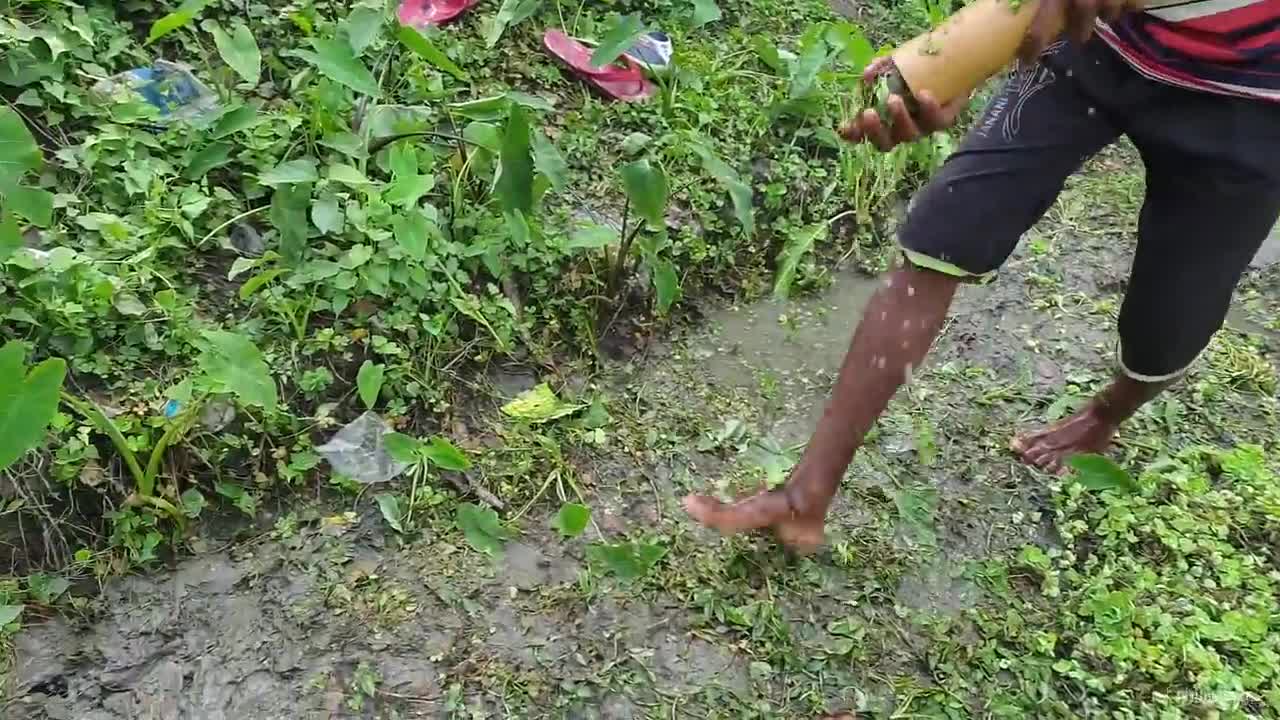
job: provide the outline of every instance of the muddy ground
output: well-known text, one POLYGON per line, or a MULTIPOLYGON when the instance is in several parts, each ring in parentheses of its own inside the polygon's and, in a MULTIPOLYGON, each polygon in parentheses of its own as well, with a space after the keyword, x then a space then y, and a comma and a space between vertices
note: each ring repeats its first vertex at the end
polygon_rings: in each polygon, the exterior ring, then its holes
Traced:
MULTIPOLYGON (((500 558, 491 560, 470 549, 444 516, 406 541, 387 528, 370 498, 282 503, 250 529, 206 532, 173 571, 111 580, 90 617, 59 617, 21 632, 4 717, 88 720, 350 718, 797 718, 825 709, 858 708, 873 718, 910 708, 914 691, 930 684, 929 623, 964 622, 964 611, 984 602, 967 569, 1027 542, 1054 542, 1047 502, 1051 480, 1017 465, 1005 448, 1014 429, 1058 418, 1103 382, 1111 369, 1114 317, 1123 290, 1141 184, 1127 155, 1106 153, 1076 180, 993 285, 965 289, 927 367, 896 401, 855 463, 834 516, 829 550, 812 559, 789 560, 765 538, 720 539, 688 524, 677 499, 690 489, 739 492, 767 478, 780 479, 811 428, 874 280, 837 272, 827 293, 792 303, 710 308, 706 322, 582 385, 604 391, 612 421, 598 433, 559 434, 564 464, 593 510, 597 528, 566 542, 547 527, 558 502, 537 502, 500 558), (627 584, 592 567, 584 551, 600 537, 653 540, 668 551, 647 579, 627 584)), ((1234 316, 1252 338, 1229 329, 1180 390, 1141 413, 1115 452, 1117 459, 1144 457, 1155 448, 1275 437, 1275 402, 1249 384, 1274 346, 1275 276, 1262 269, 1252 277, 1234 316)), ((470 428, 490 445, 510 440, 496 412, 470 428)), ((536 379, 516 372, 494 383, 500 395, 513 393, 536 379)))

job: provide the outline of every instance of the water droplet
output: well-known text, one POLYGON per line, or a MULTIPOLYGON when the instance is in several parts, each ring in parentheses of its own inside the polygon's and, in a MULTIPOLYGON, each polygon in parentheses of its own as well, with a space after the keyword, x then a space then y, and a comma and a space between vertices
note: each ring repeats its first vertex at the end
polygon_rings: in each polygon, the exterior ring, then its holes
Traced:
POLYGON ((1090 106, 1087 110, 1087 114, 1091 117, 1095 116, 1096 114, 1096 108, 1090 106))
POLYGON ((908 290, 908 296, 911 297, 915 295, 915 291, 913 286, 908 285, 907 292, 908 290))
POLYGON ((901 344, 902 349, 904 349, 904 350, 909 348, 910 344, 909 340, 903 340, 901 344))
POLYGON ((904 320, 902 326, 904 331, 910 329, 910 325, 911 325, 909 320, 904 320))
POLYGON ((886 366, 886 359, 883 355, 877 358, 877 367, 880 369, 884 369, 886 366))
POLYGON ((887 318, 887 311, 882 311, 880 315, 880 320, 884 322, 887 318))

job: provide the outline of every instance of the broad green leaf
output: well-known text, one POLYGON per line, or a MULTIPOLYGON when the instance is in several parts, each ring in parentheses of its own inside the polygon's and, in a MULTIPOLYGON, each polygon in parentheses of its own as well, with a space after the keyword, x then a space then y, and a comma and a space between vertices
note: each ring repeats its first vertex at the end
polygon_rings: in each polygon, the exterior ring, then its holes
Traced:
POLYGON ((792 233, 786 242, 779 256, 778 269, 774 287, 774 296, 779 299, 787 299, 800 263, 804 256, 812 250, 819 238, 824 238, 828 230, 826 223, 818 223, 799 230, 792 233))
POLYGON ((313 65, 323 74, 333 80, 357 92, 377 99, 381 93, 377 80, 366 66, 358 59, 348 43, 330 38, 317 38, 310 40, 315 51, 299 50, 294 53, 313 65))
POLYGON ((135 293, 127 292, 121 292, 116 294, 112 301, 113 305, 118 312, 125 316, 132 317, 140 316, 146 313, 146 307, 135 293))
POLYGON ((19 604, 17 605, 0 605, 0 630, 17 621, 25 609, 25 605, 19 604))
POLYGON ((245 24, 237 24, 231 34, 226 33, 219 25, 211 28, 216 47, 221 57, 245 82, 257 86, 261 72, 261 54, 253 34, 245 24))
POLYGON ((198 518, 208 504, 205 498, 196 488, 190 488, 181 494, 180 498, 181 506, 184 515, 189 518, 198 518))
POLYGON ((331 181, 340 183, 357 188, 362 188, 374 184, 371 180, 364 175, 359 169, 347 164, 335 163, 328 167, 328 177, 331 181))
POLYGON ((8 467, 43 441, 48 426, 56 414, 66 369, 66 362, 59 358, 47 359, 29 370, 25 364, 26 346, 18 341, 10 341, 0 348, 0 470, 8 467))
POLYGON ((703 168, 723 186, 729 194, 734 206, 735 214, 745 233, 749 236, 754 235, 754 219, 753 194, 750 186, 743 182, 739 174, 707 147, 700 144, 693 144, 692 149, 700 158, 703 168))
POLYGON ((240 485, 220 481, 215 484, 215 489, 218 494, 231 501, 234 506, 246 515, 251 517, 255 514, 257 505, 255 496, 240 485))
POLYGON ((567 538, 574 538, 579 536, 586 528, 590 520, 590 509, 584 505, 573 503, 565 503, 553 519, 551 527, 567 538))
POLYGON ((511 246, 515 248, 523 248, 527 247, 530 240, 530 232, 528 222, 524 213, 517 210, 503 213, 510 233, 511 246))
POLYGON ((208 172, 229 162, 233 146, 229 143, 216 141, 207 145, 195 154, 183 174, 187 180, 198 180, 204 177, 208 172))
POLYGON ((260 351, 249 338, 239 334, 220 330, 210 330, 203 333, 207 346, 197 360, 197 365, 203 373, 212 392, 231 394, 247 405, 257 406, 271 412, 276 408, 278 397, 275 381, 260 351))
POLYGON ((400 533, 405 532, 401 521, 404 514, 400 500, 397 496, 389 493, 379 493, 375 498, 381 514, 391 528, 400 533))
POLYGON ((1087 489, 1096 491, 1117 490, 1133 493, 1139 491, 1139 486, 1130 474, 1107 457, 1096 454, 1080 454, 1069 458, 1068 463, 1074 471, 1074 479, 1087 489))
POLYGON ((496 556, 501 553, 508 533, 502 526, 499 518, 494 510, 480 507, 472 503, 464 503, 458 506, 455 522, 473 548, 490 556, 496 556))
POLYGON ((646 576, 667 551, 666 547, 653 543, 633 543, 599 544, 593 545, 587 549, 588 558, 596 565, 624 580, 635 580, 646 576))
POLYGON ((470 119, 485 122, 495 121, 506 116, 513 102, 504 94, 462 102, 452 103, 448 106, 451 113, 470 119))
POLYGON ((829 50, 820 26, 815 26, 803 36, 799 57, 792 66, 788 94, 789 98, 795 100, 809 97, 819 72, 829 59, 829 50))
POLYGON ((41 605, 48 607, 52 606, 60 596, 64 594, 70 587, 70 581, 63 577, 43 574, 34 574, 27 577, 28 593, 41 605))
POLYGON ((251 105, 241 105, 221 116, 212 129, 212 138, 220 139, 255 126, 261 121, 257 108, 251 105))
POLYGON ((674 266, 670 260, 661 259, 652 269, 658 313, 666 314, 681 294, 681 290, 679 278, 674 266))
POLYGON ((633 13, 625 16, 618 17, 605 33, 592 55, 590 62, 593 67, 602 68, 614 62, 624 53, 635 46, 640 37, 648 31, 638 13, 633 13))
POLYGON ((754 36, 750 41, 750 45, 761 61, 777 74, 783 74, 786 70, 786 66, 776 45, 769 39, 763 36, 754 36))
POLYGON ((0 263, 7 261, 16 251, 24 246, 24 240, 15 215, 7 210, 0 210, 0 263))
POLYGON ((259 182, 264 185, 273 186, 289 184, 313 182, 318 179, 317 163, 311 158, 303 158, 282 163, 271 169, 259 175, 259 182))
POLYGON ((550 181, 553 188, 561 190, 568 186, 568 166, 561 153, 551 141, 540 131, 534 131, 532 135, 534 164, 536 169, 550 181))
POLYGON ((298 183, 284 185, 276 189, 272 196, 268 218, 277 231, 279 242, 279 252, 286 264, 293 265, 300 262, 305 252, 309 233, 307 214, 311 200, 311 183, 298 183))
POLYGON ((361 6, 354 8, 340 26, 340 31, 345 35, 352 50, 358 57, 366 48, 376 40, 382 29, 385 21, 385 14, 380 10, 365 6, 361 6))
POLYGON ((384 194, 385 200, 390 204, 405 208, 412 208, 417 206, 422 197, 434 188, 436 180, 434 175, 424 174, 412 174, 398 177, 388 186, 384 194))
POLYGON ((828 37, 832 45, 840 49, 843 53, 850 70, 853 74, 860 75, 876 54, 875 49, 859 27, 850 23, 842 22, 834 25, 828 33, 828 37))
POLYGON ((530 130, 525 110, 519 105, 512 104, 503 136, 500 154, 500 174, 496 184, 495 191, 505 212, 519 211, 527 215, 532 210, 533 198, 533 162, 530 147, 530 130))
POLYGON ((384 434, 382 438, 384 448, 394 461, 411 465, 419 462, 421 450, 423 446, 421 442, 415 438, 398 432, 384 434))
POLYGON ((501 408, 502 412, 512 418, 535 424, 539 424, 570 415, 579 410, 582 406, 565 403, 558 398, 547 383, 542 383, 532 389, 521 394, 501 408))
POLYGON ((385 366, 366 360, 359 369, 357 376, 357 383, 358 393, 366 408, 371 410, 376 406, 385 378, 385 366))
POLYGON ((335 198, 330 195, 316 199, 313 203, 311 209, 311 221, 323 234, 340 234, 344 227, 344 217, 343 212, 335 198))
POLYGON ((487 47, 492 48, 496 46, 507 28, 516 25, 533 15, 539 8, 542 0, 504 0, 498 12, 489 23, 485 38, 487 47))
POLYGON ((238 295, 241 300, 246 300, 260 289, 273 281, 285 272, 285 268, 275 267, 259 273, 243 283, 239 290, 238 295))
POLYGON ((587 225, 577 229, 565 244, 565 250, 590 249, 598 249, 618 244, 620 240, 619 230, 611 227, 598 225, 587 225))
POLYGON ((7 209, 25 218, 31 223, 40 227, 47 227, 51 224, 54 198, 53 194, 41 188, 20 185, 9 190, 5 197, 7 209))
POLYGON ((16 186, 25 174, 39 168, 42 162, 42 155, 34 137, 19 114, 7 106, 0 108, 0 193, 5 193, 16 186))
POLYGON ((186 0, 178 9, 162 17, 152 25, 146 43, 149 44, 191 23, 213 0, 186 0))
POLYGON ((442 51, 433 44, 423 35, 414 28, 402 25, 397 32, 397 37, 400 42, 428 63, 464 82, 469 80, 467 74, 458 66, 442 51))
POLYGON ((692 26, 696 28, 722 19, 722 13, 715 0, 693 0, 693 7, 692 26))
POLYGON ((463 471, 471 468, 471 463, 462 451, 447 440, 440 437, 433 437, 429 443, 422 448, 422 455, 432 463, 442 469, 454 471, 463 471))
POLYGON ((623 166, 621 172, 624 188, 633 211, 648 223, 651 229, 660 230, 665 228, 665 217, 668 198, 668 186, 666 178, 662 170, 651 165, 647 159, 642 159, 623 166))
POLYGON ((393 231, 397 242, 409 256, 420 261, 426 260, 428 247, 432 229, 430 220, 418 210, 412 210, 408 212, 396 215, 393 220, 393 231))

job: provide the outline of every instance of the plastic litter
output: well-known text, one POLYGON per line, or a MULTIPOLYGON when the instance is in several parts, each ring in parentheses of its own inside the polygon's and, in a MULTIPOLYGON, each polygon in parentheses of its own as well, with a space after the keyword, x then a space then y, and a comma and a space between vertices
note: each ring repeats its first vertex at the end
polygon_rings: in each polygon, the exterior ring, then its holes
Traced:
POLYGON ((660 31, 652 31, 640 37, 632 48, 623 54, 633 60, 648 72, 658 75, 666 74, 671 68, 671 61, 673 54, 673 45, 668 35, 660 31))
POLYGON ((216 94, 195 77, 190 67, 183 64, 158 59, 151 67, 136 68, 99 81, 92 89, 95 93, 120 102, 135 101, 140 98, 160 111, 160 121, 164 123, 179 121, 193 122, 211 120, 219 109, 219 100, 216 94))
POLYGON ((361 484, 374 484, 390 481, 408 469, 408 464, 394 461, 384 447, 384 436, 393 431, 379 415, 371 411, 365 413, 344 427, 325 444, 315 449, 338 472, 361 484))

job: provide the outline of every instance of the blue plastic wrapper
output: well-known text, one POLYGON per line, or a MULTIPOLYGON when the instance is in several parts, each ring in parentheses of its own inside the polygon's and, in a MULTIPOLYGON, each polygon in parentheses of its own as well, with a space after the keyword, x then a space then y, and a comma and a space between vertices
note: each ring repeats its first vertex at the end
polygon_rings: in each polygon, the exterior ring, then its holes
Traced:
POLYGON ((195 77, 188 66, 158 59, 151 67, 135 68, 100 81, 93 88, 95 92, 120 102, 141 100, 158 109, 160 122, 165 123, 176 121, 201 122, 216 117, 220 104, 217 95, 195 77))

